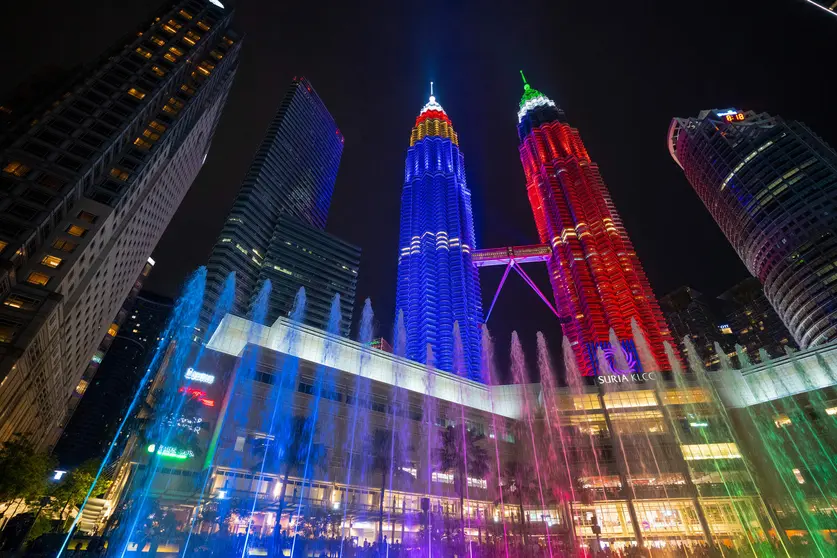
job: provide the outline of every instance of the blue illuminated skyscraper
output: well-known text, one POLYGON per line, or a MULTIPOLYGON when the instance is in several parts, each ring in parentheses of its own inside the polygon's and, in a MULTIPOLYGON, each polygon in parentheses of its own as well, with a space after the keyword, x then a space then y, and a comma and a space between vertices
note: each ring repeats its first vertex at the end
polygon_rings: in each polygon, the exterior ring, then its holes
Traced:
POLYGON ((432 347, 436 368, 454 372, 476 380, 480 379, 480 327, 482 312, 479 279, 470 256, 475 247, 471 195, 466 183, 463 155, 459 151, 458 138, 446 113, 431 94, 428 104, 423 107, 412 131, 406 162, 405 179, 402 195, 396 311, 403 311, 407 336, 406 357, 419 362, 425 362, 427 344, 432 347), (453 333, 455 321, 459 324, 463 347, 463 363, 454 365, 455 342, 453 333))

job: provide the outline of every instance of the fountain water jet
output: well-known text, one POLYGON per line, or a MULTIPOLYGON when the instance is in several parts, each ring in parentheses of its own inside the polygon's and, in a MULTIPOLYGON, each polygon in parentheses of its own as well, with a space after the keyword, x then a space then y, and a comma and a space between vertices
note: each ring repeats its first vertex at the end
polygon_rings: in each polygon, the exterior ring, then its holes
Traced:
MULTIPOLYGON (((512 375, 515 383, 522 386, 524 418, 531 441, 532 457, 534 462, 541 510, 548 510, 544 496, 543 485, 544 481, 539 456, 539 446, 536 441, 535 437, 533 404, 530 399, 526 386, 531 381, 527 378, 525 357, 516 331, 513 330, 511 344, 511 363, 512 375)), ((553 557, 553 550, 549 525, 545 524, 546 539, 549 556, 553 557)))

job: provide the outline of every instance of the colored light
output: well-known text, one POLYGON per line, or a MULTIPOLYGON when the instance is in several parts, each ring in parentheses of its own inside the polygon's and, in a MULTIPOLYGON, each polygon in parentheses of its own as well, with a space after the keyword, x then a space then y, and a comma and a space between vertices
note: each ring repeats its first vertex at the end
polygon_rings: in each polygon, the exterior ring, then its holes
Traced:
POLYGON ((209 384, 213 384, 215 380, 215 376, 214 375, 197 371, 193 368, 189 367, 185 374, 185 379, 201 383, 209 384))
POLYGON ((740 112, 739 110, 731 108, 732 109, 728 109, 716 113, 719 117, 723 118, 730 115, 734 115, 740 112))
POLYGON ((188 396, 198 401, 204 405, 210 407, 215 407, 215 400, 206 398, 206 392, 195 388, 181 387, 179 390, 180 393, 184 393, 188 396))
POLYGON ((180 460, 190 459, 194 457, 194 452, 191 450, 183 450, 169 446, 161 446, 159 447, 155 444, 150 444, 147 448, 148 453, 155 453, 163 457, 172 458, 180 460))
POLYGON ((483 322, 478 274, 471 261, 471 251, 475 248, 471 195, 465 179, 464 160, 459 150, 458 138, 450 119, 433 94, 422 108, 411 133, 402 192, 401 239, 398 250, 398 269, 396 303, 396 315, 403 311, 407 346, 394 348, 404 351, 407 358, 419 362, 426 362, 428 344, 432 347, 436 368, 481 380, 479 323, 483 322), (455 321, 459 327, 462 344, 461 360, 455 359, 453 328, 455 321), (428 226, 433 223, 445 223, 444 231, 428 226))
POLYGON ((632 341, 634 320, 644 336, 656 367, 668 362, 662 342, 675 345, 645 273, 597 167, 587 152, 578 130, 566 122, 562 111, 552 100, 529 85, 524 78, 524 91, 520 101, 518 116, 519 153, 526 178, 526 189, 541 243, 550 250, 547 266, 563 333, 575 351, 580 374, 586 376, 599 375, 598 348, 604 350, 607 363, 604 375, 618 383, 652 379, 653 372, 642 370, 645 365, 632 341), (621 355, 610 347, 610 329, 623 347, 621 355))

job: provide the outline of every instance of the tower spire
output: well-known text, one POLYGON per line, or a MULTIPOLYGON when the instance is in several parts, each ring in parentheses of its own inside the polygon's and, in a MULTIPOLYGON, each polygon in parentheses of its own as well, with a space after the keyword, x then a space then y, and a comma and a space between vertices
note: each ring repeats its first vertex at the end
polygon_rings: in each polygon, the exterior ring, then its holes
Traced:
POLYGON ((524 90, 527 91, 531 88, 526 79, 524 74, 522 70, 520 70, 520 74, 523 81, 524 86, 524 90))
POLYGON ((434 95, 433 90, 433 81, 431 81, 430 84, 430 92, 431 98, 434 95))

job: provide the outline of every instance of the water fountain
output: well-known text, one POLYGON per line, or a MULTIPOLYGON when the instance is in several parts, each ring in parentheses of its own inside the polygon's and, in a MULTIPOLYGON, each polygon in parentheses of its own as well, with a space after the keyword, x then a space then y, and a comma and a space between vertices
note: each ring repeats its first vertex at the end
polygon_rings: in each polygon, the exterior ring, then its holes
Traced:
MULTIPOLYGON (((464 378, 458 328, 454 323, 454 371, 436 371, 429 346, 426 365, 404 360, 404 321, 396 318, 393 354, 372 347, 374 316, 370 300, 364 303, 357 342, 340 337, 340 302, 336 295, 324 330, 303 325, 307 300, 301 288, 290 313, 271 324, 264 324, 271 285, 265 282, 246 319, 227 314, 235 293, 234 277, 228 278, 206 332, 195 338, 205 279, 201 269, 188 281, 130 412, 118 435, 131 439, 118 463, 129 479, 111 518, 100 528, 108 538, 108 556, 285 556, 384 557, 561 557, 640 547, 656 556, 704 556, 711 544, 720 557, 836 556, 832 531, 837 525, 837 460, 837 406, 820 386, 837 384, 832 357, 791 355, 776 363, 762 353, 760 366, 752 365, 743 351, 738 355, 744 371, 734 370, 723 352, 719 372, 706 371, 689 340, 684 342, 686 365, 674 347, 666 346, 667 362, 657 363, 641 330, 633 323, 632 354, 615 338, 596 347, 600 376, 581 376, 576 361, 579 349, 563 339, 563 370, 554 371, 544 335, 537 336, 537 371, 529 370, 519 337, 511 336, 511 384, 503 385, 493 359, 493 340, 482 327, 482 383, 464 378), (815 380, 808 372, 812 365, 822 372, 815 380), (800 392, 797 398, 775 395, 800 392)), ((118 458, 111 448, 103 468, 118 458)))

